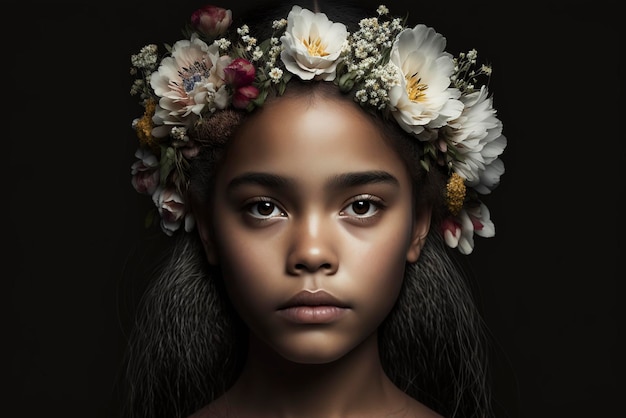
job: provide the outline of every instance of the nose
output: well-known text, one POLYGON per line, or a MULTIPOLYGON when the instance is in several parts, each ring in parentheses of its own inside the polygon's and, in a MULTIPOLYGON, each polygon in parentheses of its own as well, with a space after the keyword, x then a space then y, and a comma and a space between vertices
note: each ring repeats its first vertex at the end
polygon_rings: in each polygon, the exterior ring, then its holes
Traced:
POLYGON ((287 259, 287 269, 289 274, 294 275, 300 275, 310 273, 316 273, 320 272, 325 275, 331 275, 337 272, 339 262, 336 247, 336 242, 335 238, 336 226, 332 226, 332 221, 322 222, 319 216, 310 215, 294 223, 291 234, 291 243, 287 259))

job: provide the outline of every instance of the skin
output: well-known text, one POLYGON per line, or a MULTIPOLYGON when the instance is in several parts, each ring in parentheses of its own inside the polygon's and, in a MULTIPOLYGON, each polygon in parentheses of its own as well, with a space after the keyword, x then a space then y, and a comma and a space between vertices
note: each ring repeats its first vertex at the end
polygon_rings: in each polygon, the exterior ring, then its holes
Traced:
POLYGON ((400 158, 366 114, 351 102, 323 97, 283 97, 266 105, 238 130, 218 171, 211 218, 208 209, 197 211, 198 227, 210 262, 221 266, 227 291, 236 309, 251 331, 247 362, 239 379, 226 394, 192 416, 345 417, 352 416, 433 417, 439 416, 402 392, 387 378, 380 364, 376 330, 395 303, 402 281, 406 262, 415 262, 418 258, 430 224, 430 213, 415 214, 412 205, 410 177, 400 158), (339 301, 326 308, 281 309, 288 300, 301 291, 327 292, 339 301))

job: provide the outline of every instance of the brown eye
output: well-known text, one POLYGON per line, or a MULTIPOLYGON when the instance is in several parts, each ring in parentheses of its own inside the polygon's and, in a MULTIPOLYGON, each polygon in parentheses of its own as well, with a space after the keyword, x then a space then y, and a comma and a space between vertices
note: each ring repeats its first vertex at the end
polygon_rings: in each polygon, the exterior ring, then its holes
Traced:
POLYGON ((285 212, 280 209, 276 204, 269 200, 263 200, 265 199, 252 202, 247 205, 247 213, 251 216, 255 218, 262 219, 269 219, 280 216, 286 216, 285 212))
POLYGON ((275 205, 273 203, 269 202, 260 202, 256 204, 256 206, 258 213, 262 216, 271 216, 275 209, 275 205))
POLYGON ((370 209, 371 205, 369 201, 361 200, 353 203, 351 204, 353 212, 357 215, 365 215, 370 209))
POLYGON ((371 195, 362 195, 354 198, 340 213, 341 215, 349 217, 362 219, 371 218, 379 214, 382 209, 384 209, 384 205, 381 200, 371 195))

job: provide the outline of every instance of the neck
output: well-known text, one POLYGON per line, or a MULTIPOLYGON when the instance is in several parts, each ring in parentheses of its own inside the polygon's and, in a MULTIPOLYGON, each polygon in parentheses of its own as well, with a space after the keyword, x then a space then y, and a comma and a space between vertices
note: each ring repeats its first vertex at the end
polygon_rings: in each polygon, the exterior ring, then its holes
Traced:
POLYGON ((398 400, 400 392, 387 377, 380 362, 377 339, 378 335, 374 334, 357 347, 337 360, 321 364, 305 364, 292 362, 282 357, 262 342, 251 336, 249 352, 246 365, 238 381, 227 395, 231 404, 238 405, 241 398, 258 417, 258 411, 267 411, 267 416, 280 417, 304 417, 303 411, 315 411, 315 416, 329 417, 354 415, 359 416, 368 416, 385 405, 394 405, 384 409, 386 415, 399 409, 398 400))

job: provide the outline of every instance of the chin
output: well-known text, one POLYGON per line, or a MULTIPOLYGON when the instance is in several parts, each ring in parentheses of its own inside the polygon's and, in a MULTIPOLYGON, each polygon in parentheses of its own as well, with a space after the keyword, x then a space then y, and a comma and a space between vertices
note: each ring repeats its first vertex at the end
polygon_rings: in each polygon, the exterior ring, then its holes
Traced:
POLYGON ((282 357, 288 361, 301 364, 325 364, 333 362, 343 357, 350 351, 351 347, 335 344, 327 339, 323 341, 299 341, 295 343, 274 347, 274 350, 282 357))

